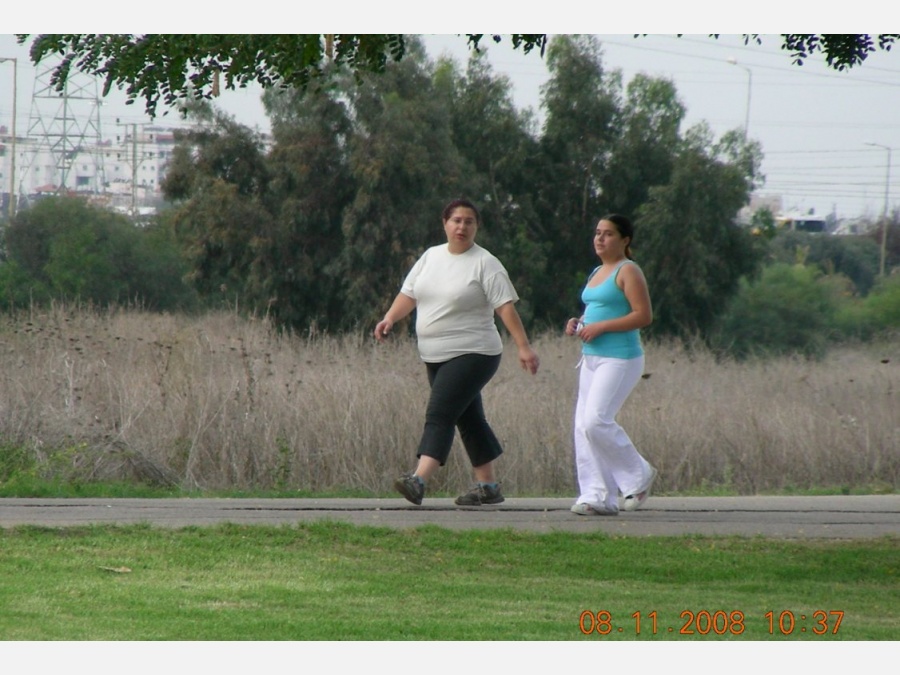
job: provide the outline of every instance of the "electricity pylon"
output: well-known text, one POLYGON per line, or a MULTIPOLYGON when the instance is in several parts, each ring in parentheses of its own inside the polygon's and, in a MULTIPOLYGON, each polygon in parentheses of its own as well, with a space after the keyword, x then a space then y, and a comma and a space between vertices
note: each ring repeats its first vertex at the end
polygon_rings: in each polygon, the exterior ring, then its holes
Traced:
POLYGON ((25 168, 21 175, 20 186, 23 182, 54 185, 58 194, 70 190, 95 193, 103 191, 106 182, 101 141, 101 101, 96 78, 72 70, 63 90, 59 92, 50 82, 53 67, 42 63, 37 64, 28 131, 28 139, 34 144, 25 168))

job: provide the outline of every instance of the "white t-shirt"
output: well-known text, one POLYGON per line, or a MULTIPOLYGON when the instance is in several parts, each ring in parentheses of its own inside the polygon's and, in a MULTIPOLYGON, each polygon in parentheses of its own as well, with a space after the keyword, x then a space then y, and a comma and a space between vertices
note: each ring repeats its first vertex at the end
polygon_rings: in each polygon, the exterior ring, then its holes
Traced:
POLYGON ((473 353, 496 355, 502 353, 503 345, 494 320, 494 310, 505 303, 519 299, 504 267, 496 257, 476 244, 462 254, 451 254, 446 243, 427 249, 409 272, 401 288, 402 293, 416 300, 416 329, 419 353, 423 361, 434 363, 444 362, 460 355, 473 353))

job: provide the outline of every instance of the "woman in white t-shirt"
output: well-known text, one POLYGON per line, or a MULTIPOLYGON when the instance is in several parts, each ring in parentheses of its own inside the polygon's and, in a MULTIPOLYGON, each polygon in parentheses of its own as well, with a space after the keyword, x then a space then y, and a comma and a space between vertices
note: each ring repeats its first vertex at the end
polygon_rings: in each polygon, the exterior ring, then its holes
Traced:
POLYGON ((533 374, 539 369, 539 358, 531 346, 514 304, 519 299, 504 267, 493 255, 474 242, 481 218, 477 208, 468 200, 458 198, 445 207, 442 217, 447 243, 428 248, 409 272, 391 306, 374 330, 375 340, 383 341, 395 324, 416 309, 416 330, 419 353, 426 366, 431 389, 423 432, 417 452, 418 462, 415 471, 401 475, 393 485, 410 503, 421 504, 428 479, 445 463, 457 428, 474 470, 476 485, 455 500, 457 505, 474 506, 502 503, 504 499, 495 475, 493 463, 503 450, 484 415, 481 390, 498 370, 503 346, 493 318, 496 312, 516 344, 521 367, 533 374))

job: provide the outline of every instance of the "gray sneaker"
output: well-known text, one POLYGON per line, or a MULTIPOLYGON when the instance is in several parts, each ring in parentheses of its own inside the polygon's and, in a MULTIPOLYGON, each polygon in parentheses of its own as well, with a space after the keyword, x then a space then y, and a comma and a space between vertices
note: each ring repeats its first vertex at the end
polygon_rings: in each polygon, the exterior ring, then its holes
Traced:
POLYGON ((475 506, 499 504, 505 501, 500 489, 499 482, 496 488, 476 483, 468 492, 456 498, 455 504, 463 506, 475 506))
POLYGON ((409 501, 417 505, 421 505, 425 491, 424 484, 413 474, 408 473, 402 475, 394 481, 394 488, 409 501))

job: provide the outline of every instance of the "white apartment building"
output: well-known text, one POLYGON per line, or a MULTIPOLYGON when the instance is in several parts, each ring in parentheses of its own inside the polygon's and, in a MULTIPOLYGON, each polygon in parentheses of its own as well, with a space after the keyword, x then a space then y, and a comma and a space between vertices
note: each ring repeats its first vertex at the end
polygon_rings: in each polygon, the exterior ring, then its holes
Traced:
POLYGON ((97 199, 127 211, 155 202, 159 197, 161 184, 175 145, 175 128, 145 125, 116 125, 114 136, 91 146, 68 144, 65 152, 59 149, 65 144, 53 144, 52 139, 17 136, 14 143, 8 127, 0 125, 0 195, 5 214, 13 181, 19 207, 35 199, 48 194, 73 193, 94 195, 97 199), (11 160, 15 144, 15 163, 11 160))

